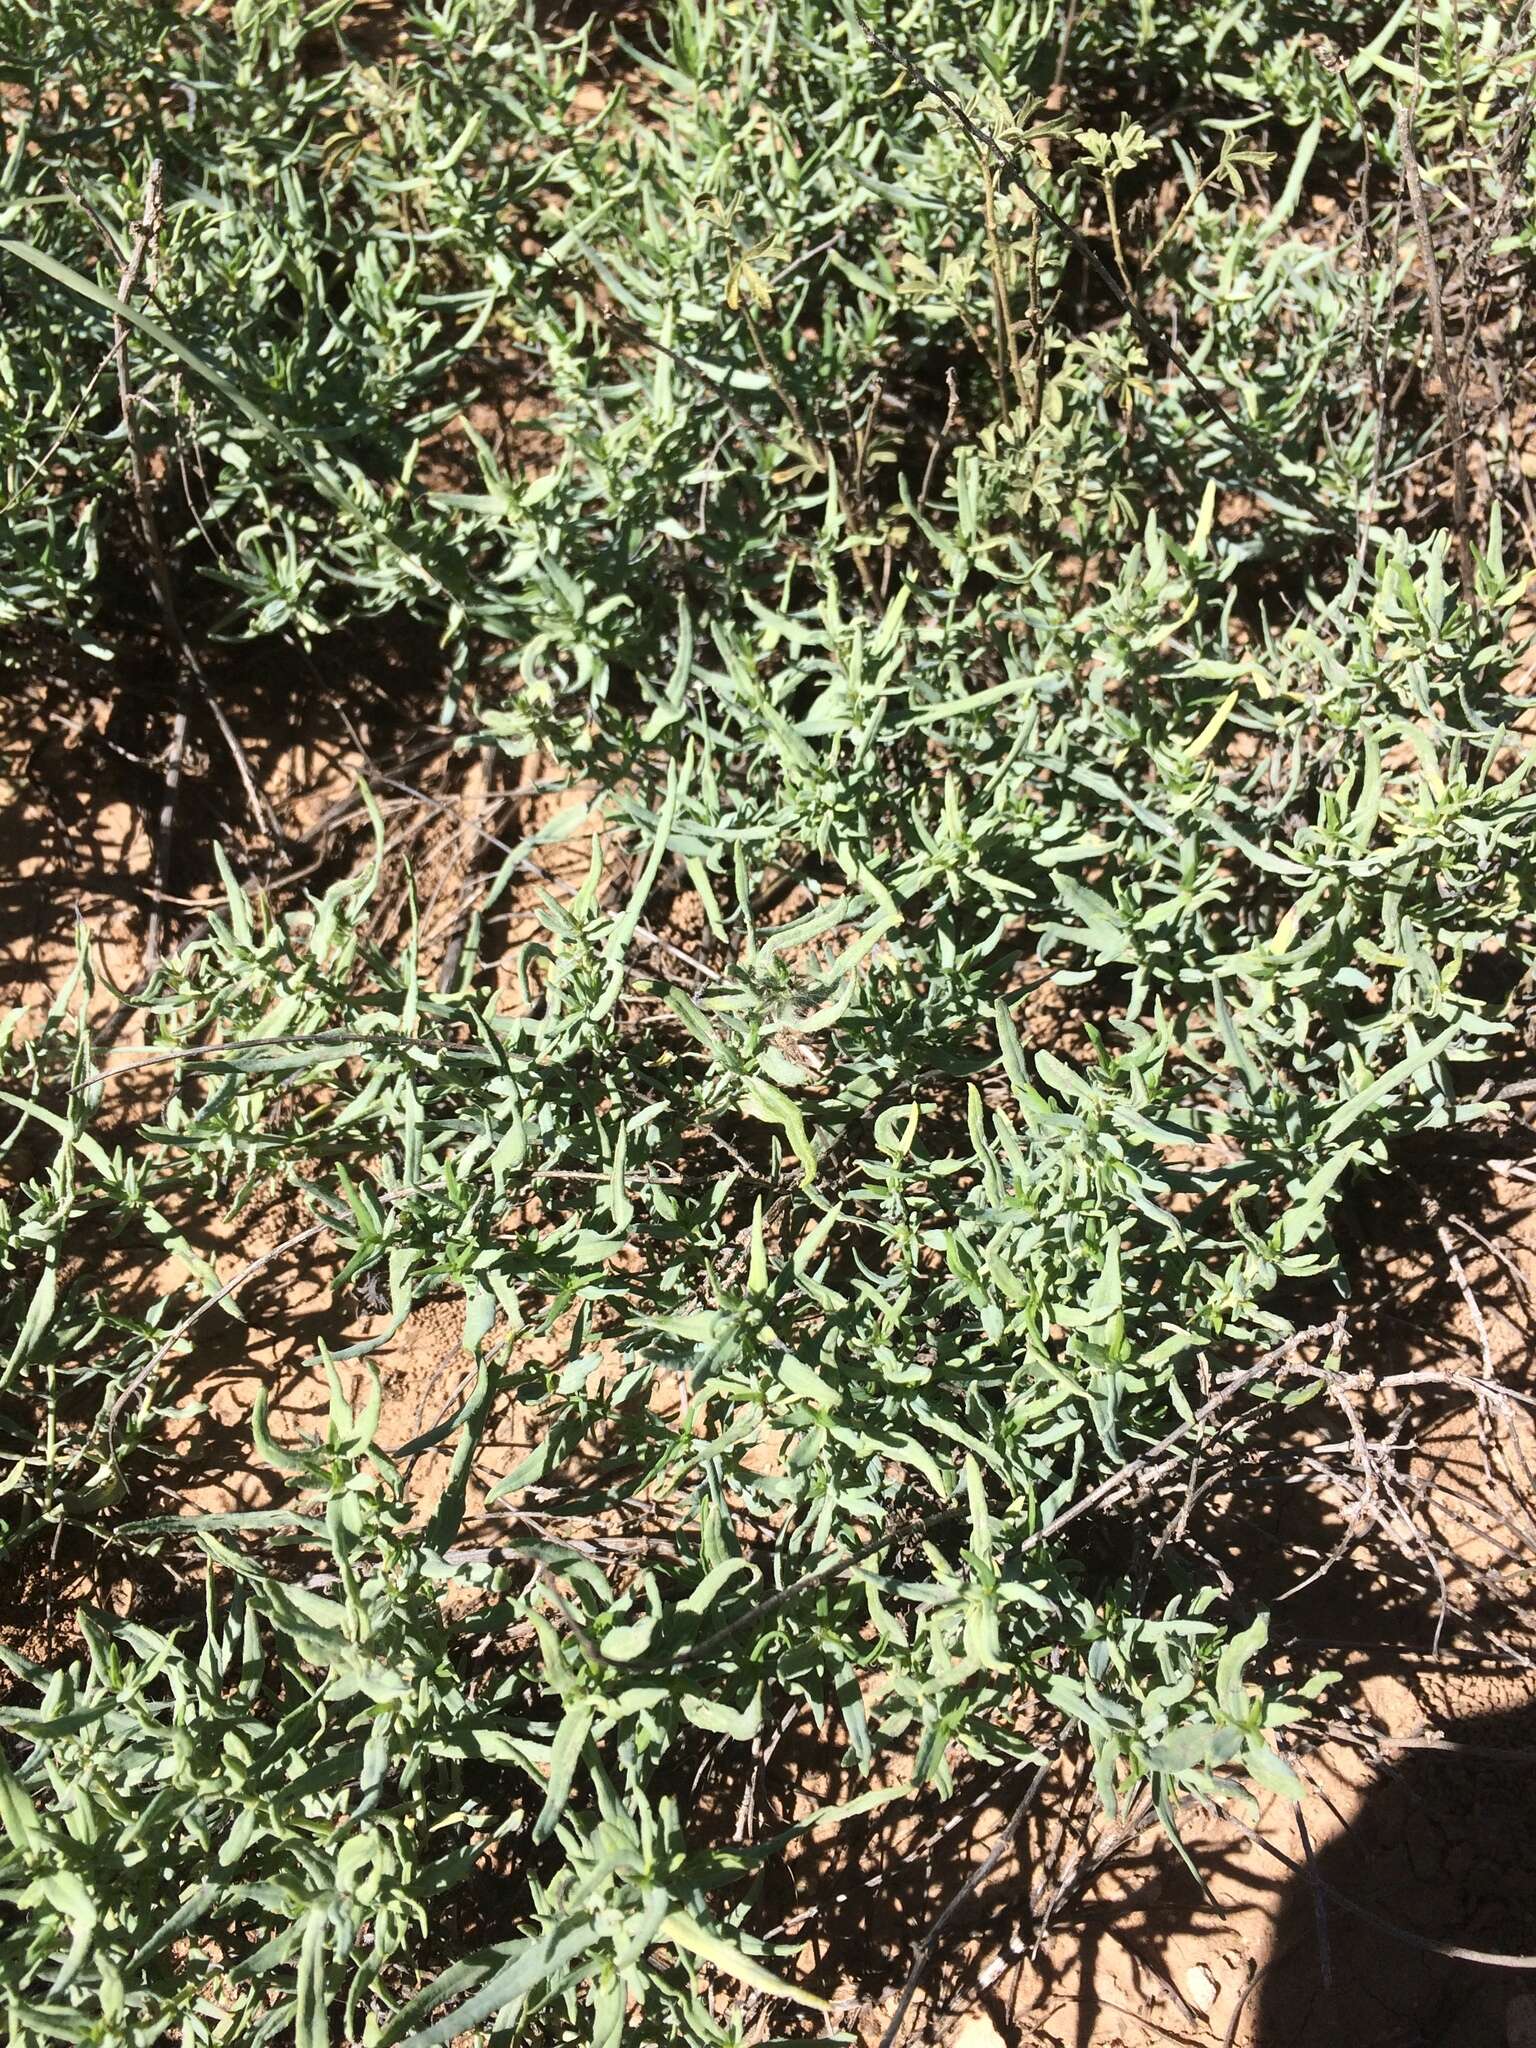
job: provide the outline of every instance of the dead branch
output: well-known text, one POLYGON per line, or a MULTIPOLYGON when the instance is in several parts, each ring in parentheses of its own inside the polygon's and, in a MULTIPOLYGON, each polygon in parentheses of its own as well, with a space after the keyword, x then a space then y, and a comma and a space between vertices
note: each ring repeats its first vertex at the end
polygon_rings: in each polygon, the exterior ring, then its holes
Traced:
POLYGON ((881 2036, 879 2048, 894 2048, 908 2009, 922 1981, 938 1943, 943 1934, 1008 1851, 1038 1797, 1050 1767, 1050 1760, 1039 1764, 1025 1792, 999 1832, 986 1856, 934 1919, 917 1947, 890 2020, 881 2036))
POLYGON ((1424 276, 1431 331, 1452 453, 1454 530, 1458 570, 1463 597, 1471 603, 1475 593, 1470 537, 1471 494, 1463 426, 1460 384, 1452 366, 1446 336, 1440 278, 1425 195, 1412 132, 1413 99, 1399 107, 1398 134, 1411 212, 1414 220, 1424 276))
MULTIPOLYGON (((134 502, 145 543, 152 586, 168 632, 235 765, 248 804, 262 834, 275 844, 281 841, 281 830, 238 736, 234 732, 184 628, 176 603, 169 564, 153 503, 138 420, 138 402, 128 364, 128 322, 120 311, 113 315, 113 351, 134 502)), ((119 276, 117 298, 122 305, 131 302, 163 218, 163 166, 158 158, 151 163, 140 220, 126 264, 119 276)), ((154 885, 162 890, 170 833, 173 828, 186 740, 188 708, 183 692, 167 760, 165 800, 160 814, 154 885)), ((146 941, 151 966, 158 946, 158 911, 152 911, 154 947, 146 941)))

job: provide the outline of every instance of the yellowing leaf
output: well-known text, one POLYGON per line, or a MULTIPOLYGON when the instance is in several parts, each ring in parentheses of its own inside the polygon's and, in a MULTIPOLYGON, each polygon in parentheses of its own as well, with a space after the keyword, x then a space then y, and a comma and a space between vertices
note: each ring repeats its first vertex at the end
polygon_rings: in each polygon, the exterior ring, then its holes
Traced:
POLYGON ((785 1998, 820 2011, 830 2011, 829 2001, 780 1977, 717 1932, 704 1926, 685 1911, 675 1909, 664 1917, 658 1930, 659 1936, 739 1981, 771 1996, 785 1998))
POLYGON ((1226 722, 1238 700, 1240 692, 1233 690, 1220 701, 1196 737, 1184 751, 1187 759, 1198 759, 1204 754, 1226 722))

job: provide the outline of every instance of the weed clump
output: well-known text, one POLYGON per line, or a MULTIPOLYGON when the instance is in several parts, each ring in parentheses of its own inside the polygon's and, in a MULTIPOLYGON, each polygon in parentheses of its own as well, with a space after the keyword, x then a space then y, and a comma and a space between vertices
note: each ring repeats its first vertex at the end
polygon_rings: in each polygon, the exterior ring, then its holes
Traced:
POLYGON ((2 615, 110 654, 149 492, 179 621, 167 663, 230 640, 315 645, 361 614, 429 620, 447 652, 446 732, 490 774, 530 767, 551 807, 495 834, 444 934, 403 878, 380 810, 356 868, 312 890, 261 891, 221 853, 223 893, 135 993, 147 1051, 102 1050, 74 985, 6 1054, 2 1548, 19 1572, 65 1547, 163 1574, 153 1613, 85 1611, 64 1655, 3 1653, 0 1983, 17 2040, 430 2044, 478 2037, 723 2042, 836 1991, 799 1973, 762 1904, 800 1837, 900 1796, 947 1798, 963 1765, 1023 1769, 1076 1749, 1109 1811, 1295 1787, 1281 1748, 1324 1676, 1275 1677, 1257 1604, 1186 1541, 1177 1509, 1197 1452, 1217 1462, 1354 1371, 1333 1220, 1353 1175, 1391 1167, 1403 1136, 1487 1119, 1536 911, 1535 803, 1510 640, 1523 589, 1504 537, 1524 510, 1504 342, 1531 254, 1519 49, 1491 7, 1341 8, 1326 45, 1278 6, 947 4, 875 31, 853 0, 694 4, 564 30, 490 0, 195 7, 8 5, 2 615), (170 1449, 205 1336, 274 1253, 217 1269, 203 1237, 277 1190, 299 1215, 281 1249, 334 1259, 335 1298, 377 1308, 366 1334, 323 1351, 324 1431, 304 1435, 259 1399, 249 1422, 278 1504, 180 1513, 170 1449), (772 1730, 801 1718, 824 1731, 834 1796, 718 1826, 684 1792, 704 1771, 758 1777, 772 1730), (462 1304, 461 1349, 441 1413, 391 1441, 369 1356, 440 1299, 462 1304), (1440 369, 1485 460, 1447 468, 1440 369), (101 1244, 179 1276, 130 1302, 101 1244), (512 898, 535 910, 536 937, 499 946, 512 898), (1498 237, 1466 240, 1463 185, 1498 237), (153 1105, 124 1123, 122 1071, 153 1105))

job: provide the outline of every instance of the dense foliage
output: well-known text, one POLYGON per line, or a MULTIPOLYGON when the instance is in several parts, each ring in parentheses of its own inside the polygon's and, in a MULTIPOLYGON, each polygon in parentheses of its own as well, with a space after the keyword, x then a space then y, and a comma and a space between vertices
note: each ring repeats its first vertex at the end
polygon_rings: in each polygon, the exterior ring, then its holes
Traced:
MULTIPOLYGON (((3 1552, 17 1574, 69 1538, 182 1561, 186 1599, 147 1618, 82 1612, 77 1650, 45 1669, 12 1650, 0 1768, 0 1983, 14 2040, 154 2041, 740 2040, 763 1995, 816 2003, 754 1918, 758 1876, 787 1846, 691 1823, 681 1794, 707 1744, 730 1766, 792 1708, 823 1724, 845 1811, 1070 1737, 1092 1742, 1103 1800, 1288 1780, 1271 1735, 1303 1708, 1266 1679, 1263 1622, 1192 1553, 1061 1516, 1196 1414, 1229 1372, 1277 1351, 1339 1271, 1329 1220, 1352 1172, 1409 1132, 1469 1117, 1531 944, 1536 798, 1516 729, 1497 460, 1459 574, 1440 499, 1406 498, 1444 443, 1396 115, 1408 105, 1438 223, 1470 193, 1498 239, 1465 255, 1466 292, 1517 291, 1530 266, 1528 51, 1493 5, 1339 6, 1324 40, 1301 9, 1145 0, 948 0, 875 24, 1024 159, 1042 212, 869 35, 856 0, 669 0, 644 16, 563 29, 490 0, 362 6, 9 0, 4 25, 4 616, 111 652, 120 573, 137 546, 110 311, 156 160, 165 203, 127 343, 159 514, 185 607, 209 638, 328 634, 359 613, 417 614, 442 631, 463 743, 539 759, 568 797, 505 853, 488 898, 537 883, 548 844, 591 841, 585 884, 537 892, 542 933, 497 975, 476 926, 448 989, 367 937, 383 856, 300 905, 266 903, 228 869, 227 901, 143 992, 155 1106, 130 1124, 70 992, 7 1052, 3 1552), (251 1418, 289 1504, 217 1517, 162 1514, 171 1385, 238 1301, 193 1245, 280 1184, 345 1289, 375 1288, 395 1329, 429 1298, 463 1299, 464 1381, 432 1438, 454 1461, 431 1501, 336 1359, 324 1442, 251 1418), (147 1246, 179 1276, 145 1306, 100 1246, 147 1246), (530 394, 505 440, 467 424, 478 390, 530 394), (514 1403, 533 1449, 488 1472, 481 1446, 514 1403), (1144 337, 1170 332, 1228 421, 1144 337)), ((1217 1425, 1313 1391, 1327 1345, 1279 1356, 1217 1425)))

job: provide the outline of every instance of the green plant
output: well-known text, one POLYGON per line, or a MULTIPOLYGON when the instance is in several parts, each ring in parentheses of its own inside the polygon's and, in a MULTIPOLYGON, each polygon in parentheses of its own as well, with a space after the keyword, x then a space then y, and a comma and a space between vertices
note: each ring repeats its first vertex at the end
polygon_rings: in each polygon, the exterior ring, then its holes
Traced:
MULTIPOLYGON (((1329 1224, 1356 1169, 1390 1164, 1402 1136, 1487 1114, 1468 1085, 1498 1052, 1536 908, 1529 756, 1506 678, 1520 593, 1493 504, 1463 594, 1432 521, 1399 521, 1392 478, 1437 442, 1433 403, 1380 408, 1420 324, 1393 249, 1360 260, 1297 225, 1306 191, 1385 149, 1413 37, 1405 10, 1345 9, 1351 61, 1331 70, 1280 9, 1089 8, 1070 53, 1074 118, 1046 112, 1064 24, 1057 7, 956 4, 897 27, 939 81, 1025 149, 1065 217, 1104 208, 1105 252, 1237 418, 1223 431, 1028 200, 988 183, 967 140, 868 39, 853 5, 667 6, 643 48, 615 39, 601 108, 566 105, 592 53, 482 0, 425 0, 400 12, 398 58, 365 62, 344 7, 76 11, 54 1, 8 10, 37 40, 16 125, 48 145, 81 128, 79 184, 121 225, 156 155, 170 193, 154 301, 130 340, 148 424, 185 487, 174 554, 209 633, 323 633, 358 608, 429 615, 453 650, 460 744, 546 759, 571 806, 508 850, 486 893, 533 884, 551 838, 590 840, 585 881, 536 894, 541 928, 497 982, 483 924, 434 988, 413 903, 403 947, 369 940, 384 853, 308 901, 270 904, 225 866, 225 903, 140 994, 160 1108, 124 1139, 72 990, 8 1055, 6 1551, 19 1565, 66 1538, 200 1577, 202 1608, 159 1625, 86 1613, 74 1661, 10 1661, 0 1886, 24 1915, 0 1939, 16 2038, 194 2041, 739 2040, 742 1991, 817 2003, 753 1916, 785 1835, 742 1847, 684 1811, 681 1776, 794 1712, 825 1728, 846 1823, 892 1791, 947 1796, 962 1758, 1006 1767, 1088 1743, 1104 1804, 1291 1784, 1271 1739, 1317 1689, 1272 1680, 1262 1622, 1175 1547, 1151 1564, 1098 1533, 1153 1467, 1328 1389, 1337 1338, 1296 1326, 1300 1292, 1344 1284, 1329 1224), (327 1353, 328 1436, 297 1448, 281 1417, 252 1417, 284 1504, 207 1519, 150 1512, 183 1366, 240 1292, 203 1259, 201 1226, 279 1188, 343 1289, 374 1286, 395 1330, 427 1299, 463 1301, 463 1380, 435 1426, 391 1446, 327 1353), (521 363, 536 358, 549 458, 523 467, 458 419, 461 375, 521 363), (186 1279, 136 1311, 91 1248, 179 1259, 186 1279), (1180 184, 1152 236, 1135 180, 1154 161, 1180 184), (531 1449, 508 1469, 489 1446, 514 1405, 531 1449), (441 1446, 452 1464, 424 1503, 405 1474, 441 1446)), ((99 355, 116 265, 20 142, 8 183, 13 563, 5 602, 82 629, 125 484, 110 402, 37 461, 99 355)), ((1461 8, 1419 50, 1419 120, 1492 185, 1518 57, 1490 11, 1461 8)))

